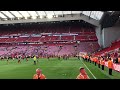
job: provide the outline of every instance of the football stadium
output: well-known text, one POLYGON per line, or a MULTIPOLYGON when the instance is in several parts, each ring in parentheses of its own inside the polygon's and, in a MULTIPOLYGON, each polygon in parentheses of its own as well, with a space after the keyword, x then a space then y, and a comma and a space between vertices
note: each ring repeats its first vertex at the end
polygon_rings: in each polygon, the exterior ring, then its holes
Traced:
POLYGON ((120 17, 120 11, 0 11, 0 79, 120 79, 120 17))

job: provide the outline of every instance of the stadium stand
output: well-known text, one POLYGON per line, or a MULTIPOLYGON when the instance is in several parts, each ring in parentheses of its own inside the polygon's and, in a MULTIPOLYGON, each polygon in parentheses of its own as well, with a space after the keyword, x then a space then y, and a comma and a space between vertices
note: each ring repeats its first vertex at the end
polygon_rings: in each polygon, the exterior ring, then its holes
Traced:
MULTIPOLYGON (((51 61, 50 63, 51 63, 53 58, 56 58, 56 61, 59 62, 57 59, 60 57, 61 59, 60 63, 64 63, 65 58, 68 56, 68 57, 72 57, 69 63, 73 66, 75 66, 71 64, 71 61, 76 63, 75 65, 79 62, 86 61, 85 64, 90 66, 91 70, 96 70, 95 72, 99 71, 96 67, 92 67, 92 63, 94 66, 94 63, 99 65, 100 64, 102 65, 100 60, 104 59, 105 63, 104 65, 109 68, 108 61, 112 60, 113 65, 112 69, 117 71, 120 72, 120 39, 119 32, 120 34, 120 29, 119 24, 117 27, 117 23, 120 21, 116 21, 119 18, 120 12, 116 11, 115 12, 101 11, 79 11, 79 13, 72 13, 75 11, 67 11, 71 13, 69 14, 64 14, 64 10, 60 17, 60 15, 56 15, 55 10, 54 12, 54 16, 50 19, 49 20, 47 11, 32 11, 38 15, 39 16, 35 18, 37 19, 32 20, 32 15, 30 11, 24 12, 31 14, 31 16, 22 16, 22 19, 18 17, 17 21, 12 18, 10 23, 4 20, 6 18, 1 18, 0 31, 0 60, 6 59, 8 57, 17 60, 21 56, 23 60, 23 62, 31 64, 33 56, 44 60, 39 62, 43 62, 50 61, 49 58, 50 57, 51 61), (38 12, 46 12, 46 16, 45 16, 41 18, 40 13, 38 12), (31 62, 25 62, 24 58, 32 59, 31 60, 31 62), (110 21, 115 19, 115 24, 111 23, 112 22, 110 21), (106 13, 108 15, 105 20, 106 13), (93 62, 88 64, 89 61, 93 62), (112 36, 116 34, 118 35, 114 36, 112 36), (22 21, 24 22, 20 22, 20 20, 22 21), (110 23, 104 22, 106 21, 110 23), (112 19, 110 18, 113 17, 112 19), (111 25, 106 25, 109 24, 111 25)), ((102 71, 101 77, 110 78, 106 73, 106 76, 102 71)), ((1 12, 0 17, 2 13, 3 13, 7 14, 3 11, 0 11, 1 12)), ((18 14, 23 14, 20 10, 18 14)), ((13 11, 7 11, 5 12, 9 12, 13 13, 13 11)), ((47 65, 49 63, 48 62, 45 64, 47 65)), ((6 67, 9 64, 7 63, 6 67)), ((81 62, 78 66, 81 64, 82 66, 81 62)), ((95 78, 94 75, 93 78, 95 78)), ((19 11, 14 11, 17 12, 19 11)), ((15 14, 10 14, 13 15, 15 14)))
POLYGON ((53 24, 36 25, 34 28, 34 25, 32 26, 29 25, 25 27, 22 26, 21 28, 20 25, 17 29, 17 27, 15 28, 5 28, 1 29, 2 34, 1 34, 0 38, 0 42, 13 43, 13 42, 15 43, 30 42, 30 43, 37 42, 44 42, 61 41, 87 41, 85 42, 90 41, 94 41, 98 42, 96 41, 98 40, 95 32, 95 29, 90 27, 91 28, 85 27, 81 27, 81 25, 77 24, 72 24, 68 25, 59 23, 60 24, 53 24), (8 30, 10 29, 10 31, 8 30))

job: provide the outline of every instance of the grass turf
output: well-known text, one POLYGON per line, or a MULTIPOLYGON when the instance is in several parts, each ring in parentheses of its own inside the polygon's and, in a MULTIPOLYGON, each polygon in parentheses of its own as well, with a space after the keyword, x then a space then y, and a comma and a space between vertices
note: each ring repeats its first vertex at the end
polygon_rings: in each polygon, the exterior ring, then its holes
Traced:
POLYGON ((28 62, 25 61, 27 60, 22 60, 20 65, 19 63, 18 65, 16 58, 13 62, 13 60, 9 60, 9 64, 8 65, 6 60, 0 61, 0 79, 32 79, 33 76, 36 72, 36 68, 38 68, 42 69, 42 73, 46 76, 47 79, 75 79, 79 73, 79 67, 83 67, 87 70, 86 71, 91 79, 95 79, 94 78, 90 72, 91 71, 96 78, 99 79, 119 79, 120 77, 120 73, 115 71, 113 71, 113 75, 112 76, 108 75, 108 69, 106 66, 104 71, 101 70, 101 68, 99 68, 93 64, 88 62, 83 61, 82 59, 80 60, 79 60, 76 58, 71 58, 68 60, 62 60, 64 59, 59 60, 56 58, 50 58, 50 60, 43 58, 45 59, 39 59, 39 63, 38 61, 37 65, 33 65, 33 60, 31 59, 30 58, 28 62), (89 70, 84 66, 86 65, 89 69, 89 70))

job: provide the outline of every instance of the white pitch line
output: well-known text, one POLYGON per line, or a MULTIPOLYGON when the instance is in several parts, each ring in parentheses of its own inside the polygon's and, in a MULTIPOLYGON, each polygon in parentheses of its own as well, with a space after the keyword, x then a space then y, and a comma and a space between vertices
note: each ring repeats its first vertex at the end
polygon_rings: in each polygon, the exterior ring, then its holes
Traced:
POLYGON ((83 60, 80 60, 85 66, 89 71, 94 78, 97 79, 89 69, 82 61, 83 60))

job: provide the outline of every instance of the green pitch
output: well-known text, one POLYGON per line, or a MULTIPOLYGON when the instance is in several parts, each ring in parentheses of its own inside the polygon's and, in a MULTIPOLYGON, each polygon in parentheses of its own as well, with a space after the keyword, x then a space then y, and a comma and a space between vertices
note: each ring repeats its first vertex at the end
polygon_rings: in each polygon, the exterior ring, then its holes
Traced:
POLYGON ((76 79, 76 78, 79 73, 79 67, 83 67, 87 70, 86 71, 91 79, 120 79, 120 73, 115 71, 113 71, 113 75, 111 77, 108 73, 108 69, 106 66, 104 71, 100 70, 102 69, 97 67, 99 66, 96 66, 92 63, 86 62, 81 59, 81 60, 76 59, 78 58, 71 58, 68 60, 62 60, 64 59, 59 60, 56 58, 50 58, 50 60, 46 59, 39 59, 39 63, 38 61, 37 65, 33 65, 33 60, 31 59, 30 58, 28 62, 25 61, 27 60, 22 60, 20 65, 19 63, 18 65, 16 58, 13 62, 13 60, 9 60, 9 64, 8 65, 6 60, 0 61, 0 79, 32 79, 33 76, 36 72, 36 68, 38 68, 42 69, 42 73, 46 76, 47 79, 76 79))

